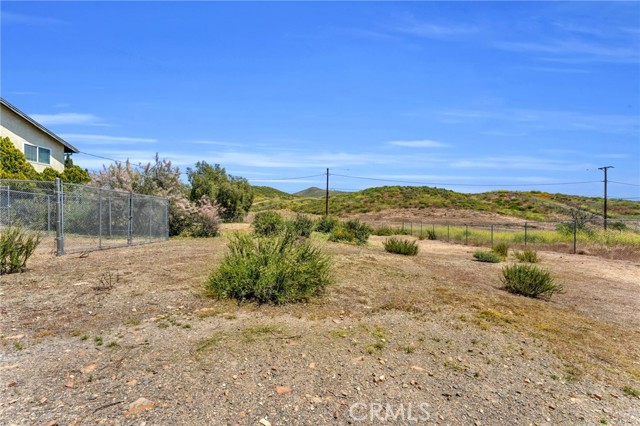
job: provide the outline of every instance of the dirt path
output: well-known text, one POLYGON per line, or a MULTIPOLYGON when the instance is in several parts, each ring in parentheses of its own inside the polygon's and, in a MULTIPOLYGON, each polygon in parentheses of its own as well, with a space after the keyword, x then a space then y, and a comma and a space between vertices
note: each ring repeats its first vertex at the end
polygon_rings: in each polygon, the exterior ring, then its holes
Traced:
POLYGON ((542 262, 567 289, 548 303, 509 295, 499 288, 500 265, 473 262, 470 247, 421 240, 419 255, 411 259, 383 252, 379 236, 363 247, 315 241, 334 257, 335 283, 323 297, 313 303, 278 307, 245 305, 210 300, 202 295, 202 283, 224 254, 225 239, 196 240, 180 239, 158 244, 55 258, 43 251, 36 255, 26 273, 0 277, 0 390, 0 424, 191 424, 301 425, 383 424, 394 416, 397 424, 507 425, 516 424, 640 424, 640 399, 624 395, 623 386, 640 387, 639 267, 631 262, 541 252, 542 262))

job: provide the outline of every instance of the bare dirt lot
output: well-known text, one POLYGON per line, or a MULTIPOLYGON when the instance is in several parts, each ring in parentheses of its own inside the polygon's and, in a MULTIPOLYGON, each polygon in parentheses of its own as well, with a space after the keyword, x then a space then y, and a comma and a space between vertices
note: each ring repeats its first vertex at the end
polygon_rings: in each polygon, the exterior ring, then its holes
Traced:
POLYGON ((640 424, 640 399, 627 393, 640 387, 640 263, 541 251, 541 266, 549 269, 567 291, 547 302, 510 295, 499 288, 500 265, 473 262, 471 247, 421 240, 419 255, 409 258, 383 252, 381 237, 372 237, 367 247, 315 241, 333 257, 335 282, 320 299, 307 304, 280 306, 260 306, 207 299, 202 293, 203 281, 224 255, 226 240, 221 238, 197 240, 179 239, 151 245, 56 257, 44 250, 37 253, 24 273, 0 277, 0 425, 15 424, 280 425, 409 424, 494 425, 531 424, 640 424))

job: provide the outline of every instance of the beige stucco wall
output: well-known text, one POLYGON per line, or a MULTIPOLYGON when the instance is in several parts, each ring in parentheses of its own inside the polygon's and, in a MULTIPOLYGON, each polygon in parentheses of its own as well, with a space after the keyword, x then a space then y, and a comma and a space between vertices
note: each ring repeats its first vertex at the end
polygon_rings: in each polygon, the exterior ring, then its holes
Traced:
POLYGON ((43 164, 34 162, 30 162, 34 167, 37 172, 41 172, 47 167, 51 167, 60 172, 64 171, 64 146, 26 121, 3 105, 0 105, 0 136, 5 137, 9 137, 13 143, 20 151, 24 153, 24 145, 25 143, 50 149, 51 155, 50 164, 43 164))

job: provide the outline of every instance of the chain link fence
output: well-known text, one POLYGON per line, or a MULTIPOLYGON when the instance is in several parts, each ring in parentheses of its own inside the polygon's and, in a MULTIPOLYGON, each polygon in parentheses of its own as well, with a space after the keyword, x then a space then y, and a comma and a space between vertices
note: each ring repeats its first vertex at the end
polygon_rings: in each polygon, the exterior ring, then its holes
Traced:
POLYGON ((166 198, 102 189, 90 186, 51 182, 10 180, 0 180, 0 227, 17 225, 46 234, 50 238, 58 255, 126 246, 167 240, 169 235, 168 214, 169 202, 166 198))
POLYGON ((388 235, 401 234, 412 235, 422 238, 476 246, 491 247, 499 243, 505 243, 514 249, 533 248, 567 253, 596 252, 608 252, 616 257, 628 257, 640 259, 640 220, 628 220, 608 219, 606 231, 601 217, 601 219, 530 222, 502 224, 454 223, 397 222, 367 221, 377 235, 388 235), (616 256, 615 251, 621 252, 616 256))

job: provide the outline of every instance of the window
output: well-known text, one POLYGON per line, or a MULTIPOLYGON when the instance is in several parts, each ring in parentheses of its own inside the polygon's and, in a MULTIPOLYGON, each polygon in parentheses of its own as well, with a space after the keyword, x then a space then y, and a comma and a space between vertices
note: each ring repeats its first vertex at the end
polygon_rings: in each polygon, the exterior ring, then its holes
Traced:
POLYGON ((25 156, 27 160, 33 162, 37 162, 38 160, 37 156, 38 154, 38 147, 26 144, 25 143, 24 148, 25 156))
POLYGON ((50 164, 50 150, 46 148, 38 147, 38 162, 46 164, 50 164))
POLYGON ((50 159, 51 155, 50 153, 50 149, 31 145, 27 144, 24 144, 24 151, 26 159, 31 162, 36 162, 46 164, 50 164, 50 159))

